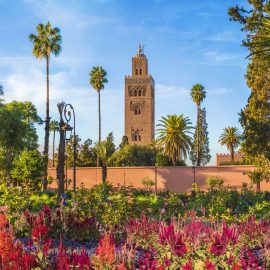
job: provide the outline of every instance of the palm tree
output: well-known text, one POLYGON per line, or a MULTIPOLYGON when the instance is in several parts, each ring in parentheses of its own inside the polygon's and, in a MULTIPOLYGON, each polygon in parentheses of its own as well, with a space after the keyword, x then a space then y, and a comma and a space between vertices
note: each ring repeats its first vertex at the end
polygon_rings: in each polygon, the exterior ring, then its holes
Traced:
POLYGON ((98 142, 102 141, 101 140, 101 119, 100 100, 100 92, 103 88, 104 90, 104 84, 108 82, 107 77, 106 79, 107 73, 102 67, 98 66, 95 67, 93 67, 91 72, 90 73, 90 77, 89 81, 92 86, 98 93, 98 107, 99 121, 99 125, 98 142))
POLYGON ((48 159, 49 137, 50 116, 49 113, 49 65, 51 53, 56 56, 60 54, 61 50, 61 45, 62 38, 60 34, 60 29, 56 27, 57 28, 52 28, 49 21, 46 25, 39 23, 36 28, 37 34, 30 34, 29 37, 30 41, 34 44, 32 52, 34 56, 38 59, 46 59, 46 109, 45 130, 45 134, 44 153, 43 151, 44 157, 44 161, 43 182, 43 189, 47 189, 47 179, 48 159))
POLYGON ((107 166, 109 159, 115 151, 115 146, 112 140, 108 137, 107 139, 100 142, 95 143, 94 149, 94 153, 96 154, 99 159, 101 163, 102 171, 102 181, 105 182, 107 177, 107 166))
POLYGON ((157 130, 158 135, 157 142, 159 146, 163 151, 164 154, 169 156, 173 163, 173 167, 177 163, 175 162, 182 159, 182 156, 185 160, 192 144, 192 139, 191 137, 192 133, 191 131, 193 128, 190 121, 188 117, 184 117, 183 115, 169 115, 166 117, 163 116, 160 122, 161 123, 156 126, 159 127, 157 130))
POLYGON ((220 137, 219 139, 219 143, 222 145, 226 145, 226 146, 230 152, 231 161, 233 164, 234 160, 234 150, 240 145, 242 138, 242 137, 239 131, 236 127, 227 127, 225 128, 224 128, 223 132, 220 137))
POLYGON ((55 120, 54 120, 50 122, 50 131, 54 132, 53 133, 53 168, 55 165, 55 152, 54 154, 55 146, 55 133, 59 131, 59 122, 55 120))
POLYGON ((191 92, 191 96, 193 100, 197 107, 197 135, 196 133, 197 139, 197 156, 196 160, 197 166, 200 166, 201 162, 200 149, 201 149, 200 144, 200 135, 199 124, 200 118, 199 120, 200 114, 200 106, 206 95, 206 93, 203 86, 200 84, 196 84, 192 87, 191 92))

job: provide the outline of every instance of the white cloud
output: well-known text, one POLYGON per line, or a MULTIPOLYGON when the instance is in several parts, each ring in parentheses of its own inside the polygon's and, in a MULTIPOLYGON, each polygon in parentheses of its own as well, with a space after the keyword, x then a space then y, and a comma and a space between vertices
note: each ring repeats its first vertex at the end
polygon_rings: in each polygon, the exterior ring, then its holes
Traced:
POLYGON ((170 98, 176 96, 180 96, 185 95, 189 93, 189 90, 183 87, 176 86, 174 85, 170 85, 156 84, 156 97, 159 98, 170 98))
POLYGON ((208 90, 207 89, 207 94, 214 95, 222 95, 227 94, 232 91, 230 89, 219 87, 221 88, 212 88, 208 90))
POLYGON ((203 56, 208 62, 219 63, 228 63, 232 64, 236 62, 237 59, 240 63, 240 59, 243 63, 244 57, 243 55, 228 53, 221 53, 217 51, 210 51, 204 53, 203 56))
POLYGON ((43 21, 48 20, 54 23, 54 24, 63 26, 68 27, 72 27, 69 29, 80 29, 80 30, 84 28, 91 27, 101 24, 106 23, 111 21, 111 19, 101 17, 93 15, 85 14, 79 11, 76 7, 76 2, 65 2, 65 4, 51 0, 38 1, 34 0, 25 0, 25 4, 26 3, 31 6, 36 17, 37 17, 43 21))
POLYGON ((211 41, 226 42, 239 42, 239 38, 237 37, 236 36, 234 32, 226 31, 228 32, 218 33, 218 34, 206 37, 205 40, 211 41))

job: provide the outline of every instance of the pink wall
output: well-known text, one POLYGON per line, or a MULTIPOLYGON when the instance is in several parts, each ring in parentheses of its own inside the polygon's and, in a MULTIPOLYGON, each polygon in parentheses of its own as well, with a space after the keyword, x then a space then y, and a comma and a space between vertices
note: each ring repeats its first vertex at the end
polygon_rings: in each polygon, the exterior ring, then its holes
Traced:
MULTIPOLYGON (((154 181, 158 190, 169 190, 175 192, 185 192, 191 189, 194 177, 192 167, 157 167, 159 168, 151 167, 109 167, 107 173, 108 182, 110 182, 115 186, 132 186, 138 188, 143 188, 142 181, 146 177, 154 181)), ((234 186, 240 188, 243 183, 251 183, 248 177, 245 173, 250 170, 254 170, 254 166, 241 165, 237 166, 217 166, 195 167, 195 176, 196 182, 202 190, 207 188, 205 181, 208 176, 217 176, 223 179, 226 186, 234 186)), ((76 179, 77 177, 77 186, 79 186, 83 183, 87 187, 91 187, 96 184, 101 183, 101 176, 102 178, 101 168, 90 167, 86 168, 81 167, 77 169, 76 179)), ((261 183, 261 190, 270 190, 270 183, 261 183)), ((55 178, 55 169, 50 168, 48 172, 49 175, 55 178)), ((68 178, 73 179, 73 170, 68 168, 68 178)), ((50 188, 55 188, 58 186, 54 183, 50 188)), ((72 184, 68 187, 72 188, 72 184)))

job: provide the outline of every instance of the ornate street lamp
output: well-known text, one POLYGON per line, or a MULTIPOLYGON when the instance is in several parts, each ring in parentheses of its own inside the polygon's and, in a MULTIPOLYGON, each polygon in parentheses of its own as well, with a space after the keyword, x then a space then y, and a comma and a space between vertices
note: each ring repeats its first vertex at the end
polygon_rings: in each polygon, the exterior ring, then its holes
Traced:
POLYGON ((76 148, 77 141, 76 140, 76 134, 75 123, 76 125, 75 118, 75 112, 73 106, 69 103, 70 104, 65 104, 64 109, 64 115, 66 122, 66 123, 63 128, 65 132, 65 140, 70 140, 71 135, 73 129, 73 189, 75 193, 76 191, 76 161, 77 157, 76 148), (73 128, 69 123, 73 117, 73 128), (67 136, 70 131, 70 134, 69 139, 67 136))

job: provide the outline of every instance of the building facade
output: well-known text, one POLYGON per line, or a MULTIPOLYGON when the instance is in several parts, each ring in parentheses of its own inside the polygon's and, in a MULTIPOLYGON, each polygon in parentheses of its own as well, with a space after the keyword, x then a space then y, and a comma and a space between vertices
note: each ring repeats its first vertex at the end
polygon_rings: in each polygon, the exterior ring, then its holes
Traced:
POLYGON ((151 75, 148 74, 148 61, 143 51, 143 47, 139 46, 138 52, 132 59, 132 76, 125 76, 125 134, 128 138, 129 144, 147 145, 151 144, 154 139, 155 129, 155 85, 154 80, 151 75))

